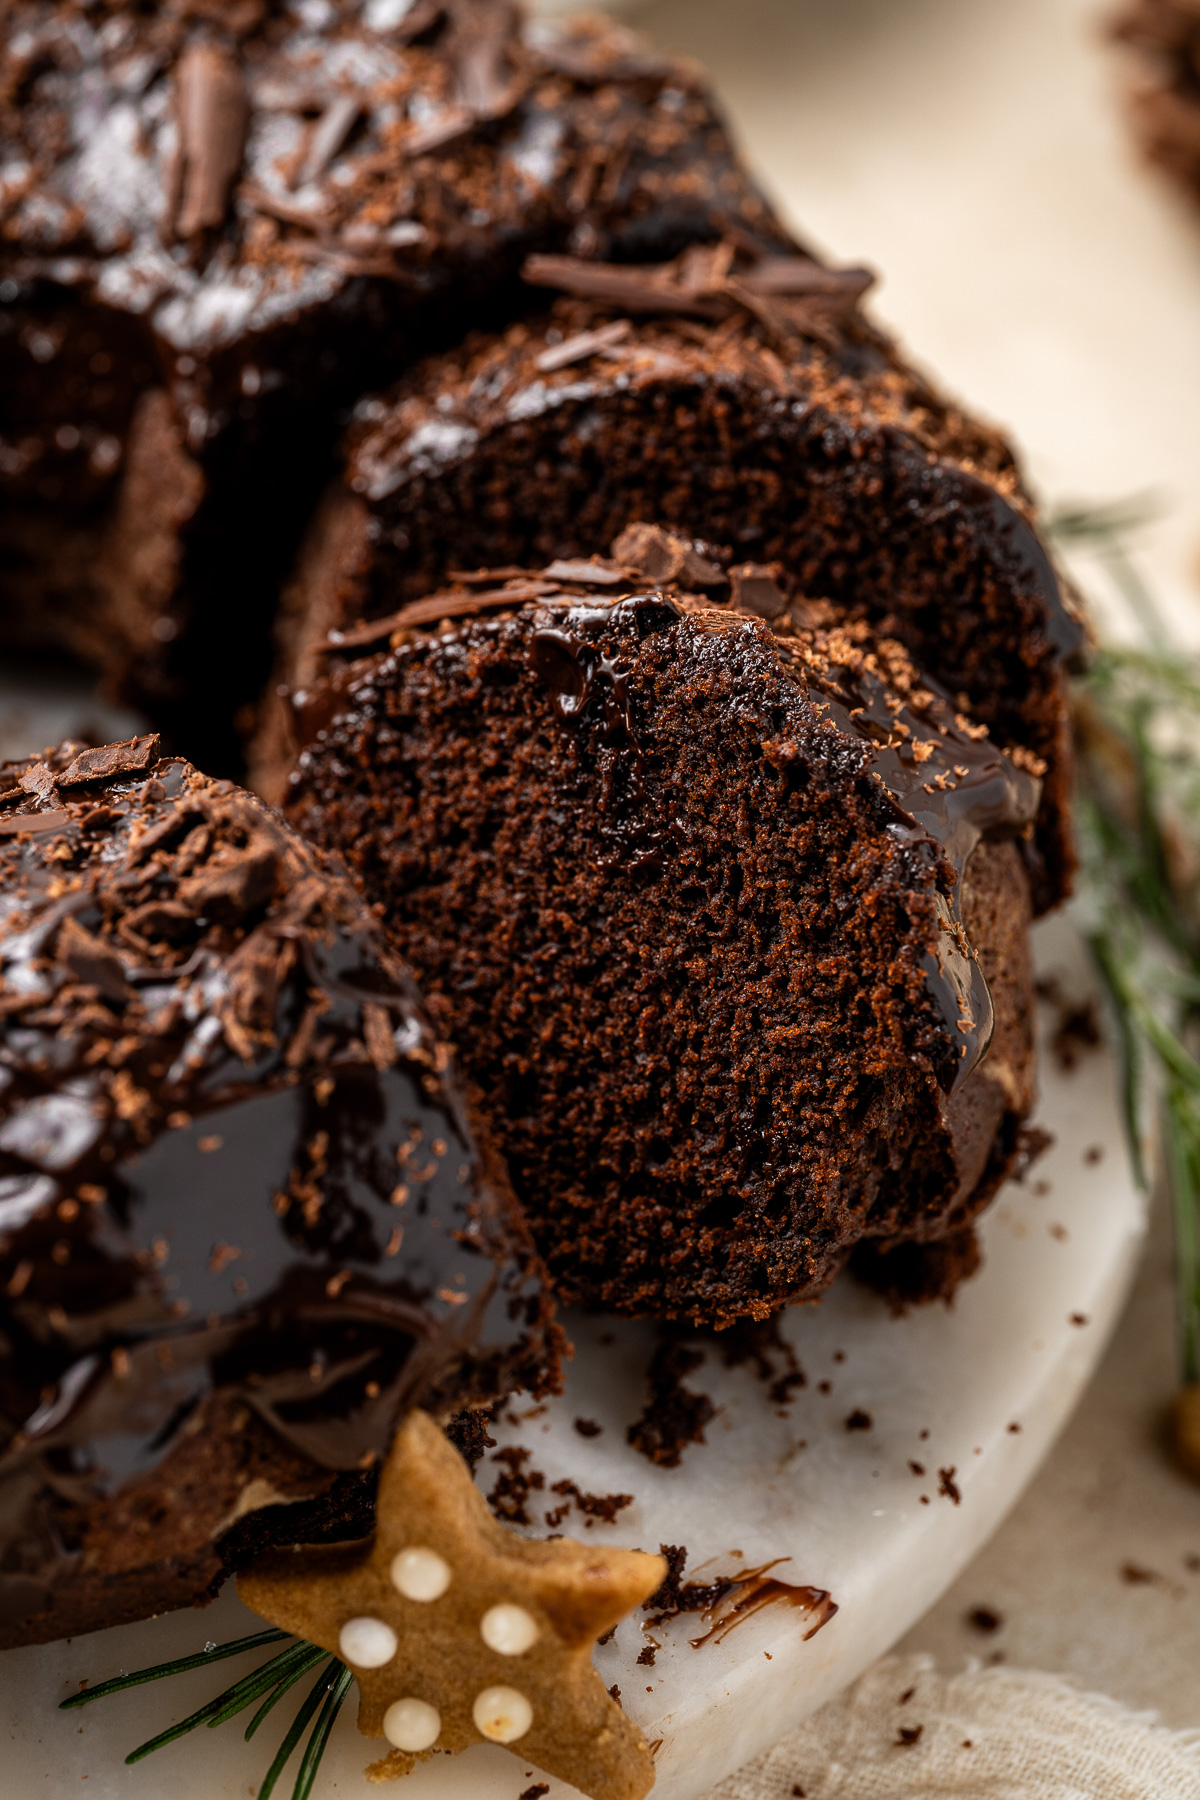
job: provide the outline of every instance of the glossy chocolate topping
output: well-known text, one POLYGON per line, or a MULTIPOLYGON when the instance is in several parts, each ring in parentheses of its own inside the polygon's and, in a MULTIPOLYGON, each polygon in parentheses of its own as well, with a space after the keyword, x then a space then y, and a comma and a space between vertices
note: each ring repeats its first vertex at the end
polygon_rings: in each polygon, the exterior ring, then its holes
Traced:
MULTIPOLYGON (((654 53, 616 24, 527 22, 510 0, 340 0, 306 10, 271 0, 200 10, 179 0, 149 9, 65 0, 14 0, 0 24, 0 126, 10 158, 0 193, 0 301, 29 300, 37 313, 54 287, 89 300, 101 330, 115 313, 147 322, 176 387, 194 450, 221 425, 226 408, 252 412, 262 390, 280 379, 273 361, 298 320, 344 295, 340 313, 383 317, 439 292, 452 272, 477 287, 491 258, 490 282, 516 276, 521 247, 562 245, 593 255, 643 242, 682 243, 728 223, 786 248, 761 198, 738 166, 692 66, 654 53), (203 361, 251 339, 260 344, 218 369, 203 361)), ((45 361, 61 349, 51 321, 45 361)))
POLYGON ((0 1560, 17 1553, 30 1489, 76 1500, 111 1491, 163 1461, 213 1395, 238 1395, 287 1444, 321 1469, 358 1469, 386 1450, 396 1421, 416 1399, 443 1411, 547 1375, 547 1317, 529 1248, 498 1165, 476 1142, 452 1073, 411 982, 345 880, 251 796, 157 755, 156 739, 91 750, 71 746, 0 770, 0 1487, 0 1560))

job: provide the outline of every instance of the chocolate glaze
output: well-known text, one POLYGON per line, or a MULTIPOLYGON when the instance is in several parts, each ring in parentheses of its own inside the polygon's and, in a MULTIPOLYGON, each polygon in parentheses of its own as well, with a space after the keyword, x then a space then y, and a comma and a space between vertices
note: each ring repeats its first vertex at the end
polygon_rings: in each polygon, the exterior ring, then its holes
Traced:
POLYGON ((814 1615, 813 1623, 803 1636, 807 1642, 839 1611, 828 1590, 806 1584, 791 1584, 770 1573, 789 1557, 779 1557, 732 1575, 717 1575, 708 1581, 682 1581, 687 1548, 662 1545, 661 1552, 668 1562, 668 1578, 644 1606, 651 1616, 642 1627, 645 1632, 685 1613, 699 1613, 709 1629, 688 1641, 695 1648, 722 1640, 737 1626, 771 1604, 784 1604, 814 1615))
POLYGON ((0 768, 0 1462, 0 1570, 39 1562, 32 1542, 55 1498, 80 1504, 160 1465, 210 1397, 236 1395, 317 1469, 354 1470, 385 1451, 397 1418, 415 1400, 440 1411, 550 1378, 553 1337, 533 1260, 498 1167, 473 1134, 462 1098, 410 980, 343 879, 252 798, 177 761, 154 761, 155 739, 101 753, 58 750, 43 761, 0 768), (17 1501, 32 1489, 46 1500, 31 1512, 17 1501))

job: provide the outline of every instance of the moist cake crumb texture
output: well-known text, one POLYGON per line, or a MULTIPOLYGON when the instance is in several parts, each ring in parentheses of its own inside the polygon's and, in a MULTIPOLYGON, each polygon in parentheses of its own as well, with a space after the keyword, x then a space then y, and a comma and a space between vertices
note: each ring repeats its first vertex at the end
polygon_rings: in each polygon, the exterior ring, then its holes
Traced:
POLYGON ((651 590, 620 597, 621 570, 596 564, 538 578, 492 579, 416 603, 386 649, 335 670, 308 698, 288 813, 302 831, 345 854, 465 1060, 559 1294, 603 1308, 722 1325, 822 1291, 860 1241, 883 1253, 963 1228, 1007 1171, 1030 1096, 1028 887, 1015 842, 1036 811, 1038 786, 919 678, 901 647, 857 627, 797 625, 812 612, 776 591, 777 626, 698 598, 651 590))

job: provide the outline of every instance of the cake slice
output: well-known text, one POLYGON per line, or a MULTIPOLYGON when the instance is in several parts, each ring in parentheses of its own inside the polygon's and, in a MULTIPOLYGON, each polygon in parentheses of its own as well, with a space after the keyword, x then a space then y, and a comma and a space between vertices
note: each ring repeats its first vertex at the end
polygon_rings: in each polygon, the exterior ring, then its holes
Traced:
POLYGON ((269 669, 271 612, 312 505, 332 470, 340 409, 398 375, 419 353, 455 341, 470 324, 503 323, 532 303, 518 276, 524 255, 540 249, 603 257, 663 256, 732 227, 768 244, 788 242, 741 165, 695 67, 654 53, 617 24, 527 22, 510 0, 325 0, 314 5, 92 5, 89 0, 13 0, 0 10, 0 132, 7 156, 0 191, 0 645, 62 648, 100 665, 115 688, 212 774, 237 774, 242 764, 238 709, 255 705, 269 669))
MULTIPOLYGON (((565 258, 537 258, 526 275, 571 291, 547 313, 425 362, 386 397, 361 404, 343 478, 318 514, 281 620, 277 687, 307 686, 326 631, 389 613, 463 569, 542 565, 608 543, 632 521, 654 519, 689 531, 698 519, 724 562, 780 560, 804 590, 908 646, 916 662, 1045 783, 1037 833, 1025 842, 1038 912, 1060 900, 1069 887, 1071 761, 1063 669, 1082 637, 1038 534, 1031 504, 1007 444, 937 394, 860 311, 863 272, 831 270, 805 256, 756 257, 731 240, 660 267, 598 267, 565 258)), ((288 756, 284 715, 277 706, 257 754, 255 784, 276 795, 288 756)))
POLYGON ((198 1601, 266 1546, 363 1535, 371 1526, 374 1472, 400 1419, 417 1403, 471 1439, 471 1411, 518 1386, 553 1387, 560 1341, 502 1163, 473 1117, 409 977, 346 879, 249 794, 164 758, 149 737, 94 750, 71 744, 0 772, 0 1648, 57 1638, 198 1601))
POLYGON ((819 1295, 857 1246, 893 1292, 943 1293, 973 1261, 969 1222, 1009 1169, 1032 1089, 1029 886, 1019 847, 1036 813, 1039 786, 915 669, 902 645, 783 591, 777 569, 745 564, 724 575, 693 543, 645 526, 616 544, 613 561, 561 562, 538 572, 485 571, 327 645, 328 674, 306 694, 297 725, 303 748, 288 789, 288 815, 309 837, 345 855, 470 1073, 559 1296, 614 1311, 721 1325, 819 1295), (675 586, 631 571, 652 559, 677 566, 675 586))

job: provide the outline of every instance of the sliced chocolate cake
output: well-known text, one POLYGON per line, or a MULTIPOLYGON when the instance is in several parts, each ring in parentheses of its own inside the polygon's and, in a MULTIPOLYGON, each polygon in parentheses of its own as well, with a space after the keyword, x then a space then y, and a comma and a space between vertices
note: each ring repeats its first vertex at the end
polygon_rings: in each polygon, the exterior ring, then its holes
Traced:
POLYGON ((446 1420, 511 1389, 554 1385, 558 1337, 501 1162, 477 1131, 410 979, 347 881, 251 796, 158 754, 153 737, 93 750, 71 745, 0 772, 0 1647, 37 1642, 197 1601, 264 1546, 364 1534, 370 1525, 375 1465, 413 1403, 446 1420))
MULTIPOLYGON (((919 663, 1045 781, 1039 832, 1028 844, 1037 910, 1061 900, 1070 883, 1070 755, 1063 660, 1082 640, 1036 530, 1032 507, 1007 444, 930 389, 856 307, 868 279, 860 270, 833 271, 803 256, 755 258, 728 241, 657 268, 600 267, 564 258, 536 258, 526 274, 579 295, 542 316, 424 363, 387 398, 362 404, 342 486, 326 497, 282 618, 279 685, 308 685, 312 651, 329 628, 383 615, 467 568, 536 565, 607 543, 633 520, 656 519, 689 529, 700 518, 724 560, 781 560, 804 589, 905 643, 919 663)), ((278 793, 282 735, 278 711, 257 757, 256 784, 278 793)))
POLYGON ((723 1324, 819 1294, 858 1245, 886 1288, 943 1292, 972 1257, 968 1223, 1006 1173, 1032 1089, 1028 879, 1017 848, 1036 812, 1039 786, 914 668, 902 646, 820 605, 785 599, 776 570, 749 564, 723 574, 694 544, 645 527, 615 545, 615 560, 483 573, 341 638, 298 719, 303 749, 289 787, 289 816, 311 838, 342 851, 420 978, 437 1021, 459 1046, 559 1294, 616 1311, 723 1324), (675 588, 628 573, 654 556, 676 570, 675 588), (904 1246, 932 1246, 932 1264, 904 1246))
POLYGON ((736 228, 758 243, 786 242, 737 160, 707 92, 692 66, 653 54, 618 25, 526 23, 509 0, 250 0, 146 6, 112 0, 13 0, 0 11, 0 526, 0 643, 65 646, 105 667, 113 683, 212 773, 238 771, 237 708, 257 700, 269 666, 269 619, 304 520, 333 467, 336 412, 471 324, 501 323, 531 305, 518 277, 524 255, 539 250, 621 259, 674 254, 689 242, 736 228))

